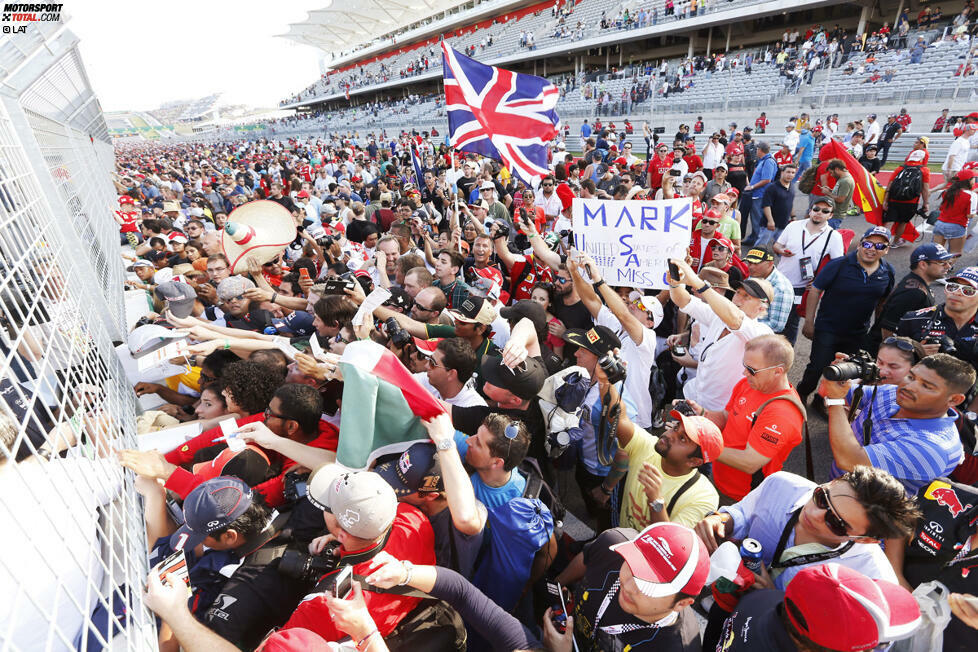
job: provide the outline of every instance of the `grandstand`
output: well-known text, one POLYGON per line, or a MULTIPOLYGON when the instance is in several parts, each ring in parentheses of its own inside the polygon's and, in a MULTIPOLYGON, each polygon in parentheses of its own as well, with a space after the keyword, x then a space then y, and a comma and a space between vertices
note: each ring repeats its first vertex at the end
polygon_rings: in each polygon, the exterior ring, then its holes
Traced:
POLYGON ((293 26, 288 38, 322 47, 332 56, 330 72, 282 103, 282 107, 319 116, 318 129, 338 125, 354 130, 427 128, 445 121, 439 101, 442 77, 440 39, 483 62, 549 77, 562 90, 558 113, 575 128, 583 119, 600 115, 631 116, 633 121, 651 118, 669 129, 689 120, 687 113, 703 114, 719 128, 727 118, 752 122, 761 106, 775 120, 796 114, 800 108, 827 108, 854 116, 907 105, 913 113, 936 114, 934 102, 961 107, 978 91, 978 76, 954 74, 960 69, 971 71, 969 37, 950 38, 949 19, 938 25, 915 27, 907 37, 911 46, 921 36, 929 46, 920 62, 911 64, 909 46, 895 50, 896 36, 890 34, 889 47, 873 53, 875 37, 859 41, 844 65, 828 66, 824 62, 809 76, 801 69, 794 77, 775 62, 776 47, 785 34, 797 30, 801 35, 793 45, 799 48, 814 25, 869 36, 885 23, 893 24, 904 3, 884 2, 872 7, 834 2, 767 2, 755 0, 714 0, 677 4, 674 13, 666 16, 665 0, 625 0, 612 4, 588 0, 534 3, 493 0, 442 10, 391 32, 353 35, 334 46, 324 36, 323 15, 313 12, 305 23, 293 26), (610 102, 601 107, 596 99, 607 93, 610 102), (748 54, 754 66, 745 66, 748 54))

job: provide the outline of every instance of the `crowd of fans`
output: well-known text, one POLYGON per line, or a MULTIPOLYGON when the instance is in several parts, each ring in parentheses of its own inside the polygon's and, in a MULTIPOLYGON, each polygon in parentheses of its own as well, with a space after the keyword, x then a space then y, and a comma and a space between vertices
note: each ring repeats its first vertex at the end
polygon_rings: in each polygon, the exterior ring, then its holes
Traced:
POLYGON ((859 225, 847 215, 856 190, 852 163, 824 153, 833 141, 879 148, 904 134, 907 114, 844 131, 830 115, 817 143, 807 114, 788 123, 777 150, 760 134, 770 126, 763 113, 754 127, 704 134, 701 119, 669 141, 648 129, 585 123, 582 158, 553 143, 550 175, 529 189, 495 161, 449 151, 435 134, 133 146, 117 150, 118 221, 133 290, 145 291, 154 306, 127 338, 132 355, 141 356, 173 337, 184 338, 176 375, 136 383, 137 396, 157 395, 160 406, 140 419, 141 433, 193 423, 202 433, 165 451, 118 451, 142 498, 152 563, 184 552, 190 588, 175 574, 150 573, 146 602, 161 618, 161 650, 316 650, 343 641, 359 650, 444 649, 865 650, 910 637, 923 649, 973 650, 977 642, 978 497, 974 431, 978 268, 958 264, 964 238, 978 211, 972 150, 978 114, 967 115, 942 167, 947 184, 930 191, 928 140, 918 139, 887 185, 882 226, 859 225), (589 254, 573 248, 573 199, 636 200, 678 197, 691 201, 693 233, 686 257, 673 259, 666 290, 621 287, 602 277, 589 254), (345 353, 376 349, 418 389, 374 426, 353 419, 370 399, 345 365, 345 353), (426 441, 393 452, 374 450, 364 471, 340 467, 338 456, 397 423, 412 424, 426 441), (917 245, 900 280, 886 257, 915 215, 936 209, 933 241, 917 245), (807 459, 808 478, 782 470, 790 454, 805 452, 812 411, 827 419, 831 459, 807 459), (248 237, 275 253, 260 265, 229 254, 248 223, 236 212, 261 211, 248 237), (812 346, 800 384, 789 383, 799 330, 812 346), (570 503, 596 534, 579 541, 562 530, 570 503), (296 235, 288 244, 262 238, 283 219, 296 235), (420 400, 436 408, 422 419, 412 406, 420 400), (930 286, 943 281, 945 301, 938 305, 930 286), (941 603, 953 611, 946 621, 933 617, 941 603), (806 193, 808 209, 796 214, 795 199, 806 193))

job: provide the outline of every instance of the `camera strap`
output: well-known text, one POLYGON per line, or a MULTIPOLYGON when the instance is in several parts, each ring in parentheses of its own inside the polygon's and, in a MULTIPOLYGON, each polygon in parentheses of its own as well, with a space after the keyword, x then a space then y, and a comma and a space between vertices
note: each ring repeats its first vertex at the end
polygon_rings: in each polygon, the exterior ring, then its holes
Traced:
MULTIPOLYGON (((773 401, 782 400, 788 401, 798 409, 802 417, 802 430, 805 449, 806 461, 806 476, 809 480, 814 481, 813 455, 809 433, 807 415, 807 411, 803 403, 793 394, 782 394, 770 398, 764 401, 755 411, 751 421, 751 428, 753 428, 765 407, 773 401)), ((763 467, 754 473, 751 478, 751 490, 755 488, 764 480, 763 467)))

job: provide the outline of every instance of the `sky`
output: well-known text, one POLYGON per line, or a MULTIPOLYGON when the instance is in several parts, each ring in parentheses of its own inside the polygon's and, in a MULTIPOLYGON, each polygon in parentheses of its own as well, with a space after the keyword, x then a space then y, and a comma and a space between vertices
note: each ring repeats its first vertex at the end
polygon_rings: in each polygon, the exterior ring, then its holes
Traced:
POLYGON ((319 77, 321 50, 275 36, 288 32, 288 24, 304 21, 308 11, 329 6, 331 0, 168 0, 164 2, 107 3, 103 0, 68 0, 63 7, 69 16, 68 26, 80 39, 80 50, 86 70, 104 111, 156 109, 164 101, 197 98, 221 91, 220 104, 245 104, 255 107, 277 107, 279 101, 308 86, 319 77))

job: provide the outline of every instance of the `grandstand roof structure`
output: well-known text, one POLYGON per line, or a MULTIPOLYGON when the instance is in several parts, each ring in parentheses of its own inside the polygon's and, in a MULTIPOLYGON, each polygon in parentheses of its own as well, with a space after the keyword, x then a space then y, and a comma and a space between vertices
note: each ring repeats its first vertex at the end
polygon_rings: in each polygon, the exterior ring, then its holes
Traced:
POLYGON ((280 36, 302 44, 309 45, 331 52, 352 48, 380 37, 402 26, 464 3, 467 0, 362 0, 353 7, 349 6, 343 7, 333 5, 309 12, 306 21, 290 24, 290 32, 280 36))

